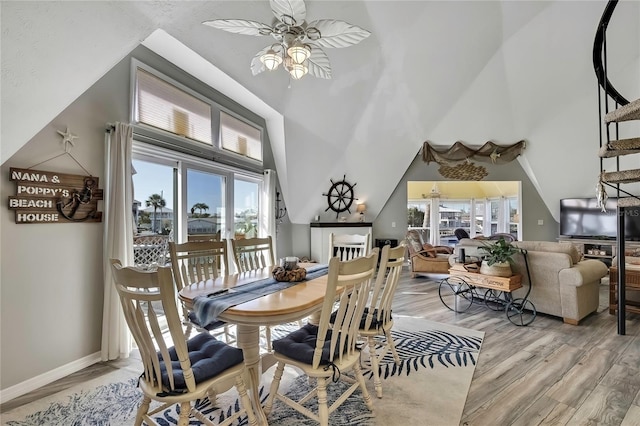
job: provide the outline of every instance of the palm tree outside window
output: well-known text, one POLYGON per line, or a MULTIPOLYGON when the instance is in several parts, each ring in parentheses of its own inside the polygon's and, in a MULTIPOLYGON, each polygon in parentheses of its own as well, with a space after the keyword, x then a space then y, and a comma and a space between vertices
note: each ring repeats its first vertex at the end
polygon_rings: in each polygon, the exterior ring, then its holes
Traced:
POLYGON ((209 206, 205 203, 197 203, 192 206, 191 211, 192 217, 207 217, 211 216, 207 213, 202 213, 205 211, 209 210, 209 206), (195 214, 195 210, 199 210, 199 213, 195 214))
MULTIPOLYGON (((153 206, 152 232, 156 233, 158 230, 157 211, 159 207, 162 214, 162 208, 166 207, 166 201, 161 194, 151 194, 145 203, 147 208, 153 206)), ((162 228, 160 225, 160 229, 162 228)))

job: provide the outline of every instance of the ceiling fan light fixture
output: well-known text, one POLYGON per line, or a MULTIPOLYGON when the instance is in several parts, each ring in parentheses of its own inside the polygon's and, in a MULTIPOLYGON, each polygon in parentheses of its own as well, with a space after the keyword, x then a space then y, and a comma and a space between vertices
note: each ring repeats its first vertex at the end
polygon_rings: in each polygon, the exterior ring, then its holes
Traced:
POLYGON ((261 61, 268 70, 272 71, 278 68, 278 66, 283 62, 282 56, 273 49, 269 49, 267 52, 260 57, 261 61))
POLYGON ((320 19, 307 23, 305 0, 270 0, 269 3, 275 19, 274 23, 268 24, 246 19, 218 19, 201 22, 205 25, 231 33, 255 36, 270 36, 277 40, 275 44, 263 48, 254 55, 250 62, 251 71, 254 76, 266 70, 276 70, 282 63, 284 68, 295 79, 299 79, 308 74, 318 78, 332 79, 331 63, 323 48, 342 48, 358 44, 369 36, 370 32, 357 26, 338 19, 320 19))
POLYGON ((291 57, 294 63, 298 64, 302 64, 309 58, 311 54, 311 50, 309 45, 304 44, 299 41, 295 41, 287 50, 287 54, 291 57))
POLYGON ((308 73, 308 67, 304 64, 292 63, 288 69, 289 72, 292 77, 297 80, 301 79, 304 76, 308 73))

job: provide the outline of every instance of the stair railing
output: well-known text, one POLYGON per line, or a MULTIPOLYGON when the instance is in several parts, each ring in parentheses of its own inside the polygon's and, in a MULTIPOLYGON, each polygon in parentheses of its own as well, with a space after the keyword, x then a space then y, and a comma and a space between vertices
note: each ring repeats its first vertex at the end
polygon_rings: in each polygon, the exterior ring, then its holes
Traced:
MULTIPOLYGON (((630 152, 618 152, 607 155, 607 150, 620 150, 619 133, 619 127, 618 118, 608 117, 609 111, 609 102, 613 100, 614 106, 613 112, 630 103, 627 99, 618 92, 609 80, 607 74, 607 45, 606 32, 609 22, 618 3, 618 0, 609 0, 605 8, 597 29, 593 49, 593 62, 598 84, 599 123, 600 163, 600 174, 597 191, 598 199, 604 209, 604 202, 607 198, 605 185, 615 189, 618 200, 617 216, 617 253, 618 285, 617 290, 618 296, 617 309, 618 335, 625 335, 626 276, 625 263, 625 207, 620 205, 621 194, 640 200, 640 197, 622 189, 620 183, 629 182, 628 174, 625 180, 619 176, 630 171, 620 173, 620 156, 630 152), (614 173, 605 173, 604 164, 604 159, 616 155, 616 169, 614 173), (614 123, 614 141, 613 145, 610 126, 614 123), (614 181, 615 185, 608 181, 614 181), (616 178, 612 178, 617 173, 616 178)), ((638 101, 634 101, 628 108, 635 109, 638 101)), ((633 152, 638 150, 637 142, 633 148, 633 152)))

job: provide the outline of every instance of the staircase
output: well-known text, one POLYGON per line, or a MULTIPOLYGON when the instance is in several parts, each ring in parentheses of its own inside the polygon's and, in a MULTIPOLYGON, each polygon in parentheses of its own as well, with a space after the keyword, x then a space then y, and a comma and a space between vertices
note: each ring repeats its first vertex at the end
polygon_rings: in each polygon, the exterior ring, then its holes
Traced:
MULTIPOLYGON (((607 143, 600 147, 599 156, 602 158, 610 158, 636 154, 640 154, 640 137, 635 137, 626 139, 612 140, 607 139, 607 143)), ((604 115, 604 121, 607 126, 613 123, 617 123, 634 120, 640 120, 640 98, 604 115)), ((640 169, 635 169, 607 172, 601 169, 601 182, 613 185, 640 182, 640 169)), ((640 206, 640 198, 629 194, 629 196, 618 199, 618 206, 623 207, 640 206)), ((607 137, 612 133, 607 131, 607 137)), ((640 165, 640 157, 638 163, 640 165)))
MULTIPOLYGON (((640 193, 635 195, 625 189, 631 184, 640 182, 640 168, 620 170, 620 164, 619 157, 633 155, 638 156, 638 161, 634 163, 640 165, 640 136, 622 139, 618 139, 619 130, 625 126, 624 122, 640 120, 640 99, 630 102, 625 99, 613 86, 607 77, 606 32, 607 26, 617 4, 618 0, 610 0, 606 6, 595 37, 593 52, 593 62, 599 85, 599 101, 601 122, 605 125, 604 131, 600 126, 600 178, 598 186, 598 199, 604 206, 604 200, 607 196, 607 187, 612 188, 616 191, 618 210, 617 264, 618 272, 618 335, 625 335, 625 313, 626 294, 625 283, 626 279, 625 268, 625 216, 627 208, 640 206, 640 193), (615 158, 615 170, 605 170, 605 159, 615 158), (609 112, 610 103, 615 104, 615 109, 609 112)), ((610 166, 613 162, 609 159, 606 164, 610 166)))

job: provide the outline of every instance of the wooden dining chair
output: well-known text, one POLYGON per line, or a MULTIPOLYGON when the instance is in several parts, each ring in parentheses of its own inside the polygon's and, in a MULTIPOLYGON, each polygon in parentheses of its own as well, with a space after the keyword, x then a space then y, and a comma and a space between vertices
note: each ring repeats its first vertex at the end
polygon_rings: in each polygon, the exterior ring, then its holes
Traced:
POLYGON ((246 413, 249 424, 258 425, 243 379, 247 374, 242 351, 223 342, 208 333, 201 333, 188 340, 184 333, 176 302, 176 292, 170 267, 162 267, 146 271, 133 267, 123 267, 120 261, 111 259, 111 265, 114 279, 126 321, 140 352, 144 370, 137 383, 144 395, 136 415, 135 425, 148 424, 158 425, 153 416, 176 404, 180 405, 178 425, 188 426, 190 416, 208 424, 213 424, 198 408, 197 400, 224 392, 235 386, 241 402, 234 413, 228 412, 220 425, 228 425, 246 413), (169 333, 163 333, 160 316, 165 317, 169 333), (160 406, 150 409, 151 400, 159 402, 160 406))
POLYGON ((327 279, 326 292, 318 325, 308 324, 284 337, 273 342, 274 356, 278 362, 264 410, 267 416, 271 411, 276 398, 323 426, 329 425, 329 415, 342 404, 359 388, 365 403, 369 409, 373 409, 372 401, 367 389, 360 365, 360 353, 357 347, 359 322, 366 306, 377 263, 378 253, 377 249, 368 256, 342 262, 336 256, 330 259, 327 279), (301 370, 310 378, 314 378, 316 387, 301 400, 295 401, 278 391, 285 365, 294 366, 301 370), (327 386, 338 380, 342 380, 350 385, 330 406, 327 400, 327 386), (317 397, 318 411, 314 412, 302 405, 313 396, 317 397), (339 296, 338 309, 334 317, 333 326, 329 325, 334 302, 339 296), (350 377, 345 374, 351 370, 355 377, 350 377))
MULTIPOLYGON (((258 237, 245 239, 231 239, 234 264, 238 273, 242 273, 264 268, 275 266, 275 258, 271 236, 261 238, 258 237)), ((272 351, 271 340, 271 329, 268 325, 263 328, 266 345, 266 349, 270 352, 272 351)))
POLYGON ((241 273, 255 270, 275 265, 274 251, 271 236, 262 238, 232 239, 231 242, 234 262, 237 272, 241 273))
POLYGON ((393 325, 392 312, 392 303, 397 287, 405 258, 406 244, 404 242, 392 249, 388 244, 383 247, 380 258, 380 263, 375 283, 368 305, 365 309, 359 325, 359 335, 367 339, 369 350, 369 355, 376 393, 378 398, 382 398, 382 386, 380 376, 380 364, 387 352, 391 351, 396 364, 399 365, 400 361, 391 333, 393 325), (381 344, 376 340, 375 336, 384 336, 385 340, 381 344))
MULTIPOLYGON (((175 283, 178 292, 188 285, 202 281, 229 275, 227 239, 217 241, 192 241, 184 243, 169 242, 169 254, 175 283)), ((189 310, 186 305, 182 303, 183 320, 187 330, 187 336, 189 336, 192 328, 201 331, 214 332, 214 335, 221 335, 213 331, 222 329, 227 343, 233 343, 235 339, 229 325, 219 320, 209 324, 200 324, 194 312, 189 310)))
POLYGON ((355 234, 345 234, 343 235, 331 233, 329 235, 329 259, 337 255, 341 261, 350 260, 359 257, 365 256, 369 254, 371 250, 371 235, 367 233, 363 235, 355 234))

